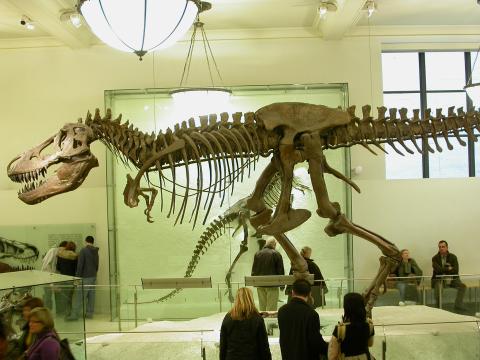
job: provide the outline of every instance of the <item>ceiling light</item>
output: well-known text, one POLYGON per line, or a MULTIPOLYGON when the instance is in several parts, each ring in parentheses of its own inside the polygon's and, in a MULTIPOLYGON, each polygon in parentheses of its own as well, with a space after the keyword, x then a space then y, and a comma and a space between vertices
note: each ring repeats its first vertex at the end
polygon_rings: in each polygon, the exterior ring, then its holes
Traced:
POLYGON ((69 17, 70 21, 74 27, 78 28, 82 26, 82 24, 80 14, 76 13, 75 14, 71 14, 69 17))
POLYGON ((320 5, 318 9, 320 17, 325 18, 328 10, 327 11, 327 7, 323 4, 321 5, 320 5))
POLYGON ((21 17, 20 24, 23 25, 28 30, 34 30, 35 28, 35 26, 33 22, 28 16, 24 15, 21 17))
POLYGON ((65 9, 61 11, 60 16, 60 20, 64 22, 68 21, 76 28, 80 28, 82 25, 81 15, 78 12, 76 8, 71 8, 69 9, 65 9))
POLYGON ((337 6, 335 2, 333 1, 322 1, 319 6, 318 9, 318 13, 321 19, 325 19, 327 15, 328 12, 334 12, 337 10, 337 6))
POLYGON ((362 9, 366 11, 367 11, 367 16, 370 17, 371 17, 374 12, 378 9, 377 5, 374 0, 367 0, 362 9))
MULTIPOLYGON (((194 106, 197 113, 207 114, 211 112, 210 108, 228 102, 231 92, 230 90, 223 87, 215 86, 214 73, 218 79, 222 84, 223 80, 221 76, 209 42, 204 27, 204 23, 199 20, 199 16, 197 16, 188 51, 180 83, 179 89, 174 90, 170 93, 177 105, 181 103, 186 105, 192 111, 194 106), (198 33, 200 33, 201 50, 205 55, 205 61, 210 79, 211 86, 207 87, 203 86, 189 87, 185 86, 188 82, 192 60, 192 56, 194 52, 198 33)), ((211 4, 205 3, 208 6, 202 10, 207 10, 211 8, 211 4)))
POLYGON ((480 82, 474 83, 472 82, 472 78, 474 73, 480 73, 480 66, 476 66, 478 58, 480 51, 480 46, 476 54, 469 78, 465 87, 464 86, 464 90, 466 90, 467 94, 473 103, 473 104, 477 106, 480 105, 480 82))
POLYGON ((200 0, 142 0, 130 1, 108 0, 79 0, 78 8, 85 20, 97 37, 110 46, 121 51, 132 52, 139 56, 141 60, 146 53, 164 48, 171 45, 183 37, 194 21, 203 4, 200 0))

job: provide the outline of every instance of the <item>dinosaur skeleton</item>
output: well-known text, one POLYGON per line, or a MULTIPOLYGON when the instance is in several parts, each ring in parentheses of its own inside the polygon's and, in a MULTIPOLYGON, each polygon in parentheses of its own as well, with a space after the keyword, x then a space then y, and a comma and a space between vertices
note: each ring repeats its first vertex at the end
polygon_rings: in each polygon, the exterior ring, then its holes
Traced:
POLYGON ((235 181, 243 181, 244 173, 261 157, 271 157, 271 161, 263 171, 247 204, 247 208, 256 214, 249 219, 258 232, 273 235, 284 249, 291 261, 295 276, 302 277, 307 274, 307 264, 286 236, 286 232, 299 226, 312 215, 307 209, 292 209, 290 200, 294 165, 303 162, 307 162, 317 205, 317 215, 330 220, 324 231, 330 236, 347 233, 360 237, 376 245, 383 254, 377 275, 364 292, 366 307, 369 313, 386 279, 401 258, 396 245, 379 235, 351 222, 341 211, 338 203, 329 201, 324 175, 330 174, 346 182, 359 192, 358 186, 328 165, 323 151, 360 144, 373 152, 372 146, 384 151, 381 144, 388 143, 397 153, 403 153, 395 146, 396 142, 407 152, 414 153, 407 145, 408 140, 418 152, 425 151, 416 143, 419 138, 427 151, 434 151, 428 144, 428 138, 432 138, 438 151, 442 150, 436 137, 444 137, 448 149, 452 148, 449 138, 450 133, 464 146, 459 132, 465 131, 470 140, 477 141, 474 130, 480 130, 479 113, 475 111, 464 112, 460 107, 455 114, 454 107, 449 108, 447 117, 438 109, 434 118, 428 109, 421 120, 419 110, 414 110, 413 118, 409 119, 405 108, 398 110, 401 118, 397 118, 397 109, 390 109, 387 117, 385 107, 379 107, 377 119, 370 116, 370 105, 362 106, 362 118, 355 116, 355 106, 346 111, 305 103, 275 103, 261 108, 254 113, 234 113, 230 122, 228 113, 220 113, 220 121, 213 115, 200 117, 200 125, 192 118, 159 135, 143 133, 127 123, 121 124, 121 116, 114 120, 109 109, 103 119, 97 109, 94 117, 88 114, 84 122, 63 125, 59 132, 32 149, 16 157, 8 164, 7 171, 11 180, 25 184, 18 197, 27 204, 35 204, 55 195, 76 189, 84 180, 92 168, 99 165, 89 146, 92 141, 100 140, 120 158, 136 167, 139 171, 133 179, 129 174, 123 195, 126 206, 137 207, 142 197, 146 204, 145 214, 148 221, 152 221, 150 213, 159 190, 162 211, 164 192, 171 191, 171 198, 167 216, 177 213, 175 223, 184 221, 188 199, 194 199, 190 220, 195 225, 204 194, 205 223, 212 206, 214 195, 218 195, 223 203, 227 189, 233 191, 235 181), (270 181, 278 172, 282 180, 282 187, 278 204, 274 211, 266 206, 263 195, 270 181), (178 168, 185 168, 186 185, 177 185, 178 168), (55 164, 60 164, 55 173, 44 181, 42 177, 48 174, 48 169, 55 164), (152 181, 152 174, 158 175, 159 181, 155 186, 152 181), (190 177, 194 168, 198 174, 195 182, 190 177), (208 165, 208 173, 203 173, 203 161, 208 165), (143 178, 147 179, 147 187, 140 186, 143 178), (48 147, 54 147, 51 153, 43 154, 48 147), (180 207, 176 207, 176 197, 181 199, 180 207), (170 191, 165 186, 168 182, 172 186, 170 191), (184 195, 176 193, 181 188, 184 195), (204 186, 204 178, 209 182, 204 186))
POLYGON ((21 309, 26 300, 32 297, 31 296, 32 287, 26 287, 24 288, 18 288, 8 291, 3 292, 3 294, 0 299, 0 321, 6 326, 8 334, 14 334, 13 325, 13 320, 16 314, 19 315, 21 314, 21 309))
MULTIPOLYGON (((197 266, 201 256, 205 254, 211 245, 219 238, 226 233, 229 226, 236 224, 235 228, 231 235, 234 237, 241 228, 243 231, 243 239, 240 244, 240 248, 238 253, 231 264, 226 274, 225 281, 227 285, 229 301, 233 304, 234 298, 231 285, 231 278, 235 265, 243 254, 248 251, 248 239, 251 232, 251 226, 249 220, 252 213, 246 206, 248 196, 239 200, 225 211, 223 214, 218 216, 218 219, 214 219, 202 233, 187 267, 184 277, 191 277, 197 266)), ((279 200, 281 188, 281 180, 278 174, 272 179, 264 194, 264 200, 267 206, 271 208, 275 207, 279 200)), ((157 299, 148 301, 137 302, 137 304, 155 303, 167 301, 175 296, 184 289, 178 288, 157 299)), ((303 194, 311 189, 302 183, 300 178, 294 176, 293 181, 293 188, 299 191, 303 194)), ((250 235, 255 237, 257 233, 250 235)))

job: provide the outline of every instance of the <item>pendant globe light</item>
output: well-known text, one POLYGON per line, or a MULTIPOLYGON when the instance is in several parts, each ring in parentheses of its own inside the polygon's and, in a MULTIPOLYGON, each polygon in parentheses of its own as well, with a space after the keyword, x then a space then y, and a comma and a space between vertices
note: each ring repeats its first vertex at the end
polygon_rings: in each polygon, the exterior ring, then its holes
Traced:
POLYGON ((183 37, 195 20, 202 7, 202 2, 198 0, 79 0, 78 8, 95 35, 108 45, 116 49, 127 52, 132 52, 139 56, 140 60, 146 53, 168 47, 183 37))
MULTIPOLYGON (((231 90, 221 86, 215 85, 214 76, 218 78, 221 83, 223 82, 217 63, 215 59, 204 28, 204 23, 200 21, 198 14, 195 22, 184 66, 179 88, 171 91, 170 93, 177 107, 187 109, 192 112, 207 114, 215 111, 215 108, 221 108, 227 104, 230 98, 231 90), (200 43, 201 50, 205 55, 205 61, 209 76, 211 86, 203 86, 187 87, 188 80, 192 61, 192 57, 197 43, 200 43), (197 41, 197 35, 201 38, 197 41)), ((212 7, 210 3, 202 2, 203 6, 202 11, 208 10, 212 7)))

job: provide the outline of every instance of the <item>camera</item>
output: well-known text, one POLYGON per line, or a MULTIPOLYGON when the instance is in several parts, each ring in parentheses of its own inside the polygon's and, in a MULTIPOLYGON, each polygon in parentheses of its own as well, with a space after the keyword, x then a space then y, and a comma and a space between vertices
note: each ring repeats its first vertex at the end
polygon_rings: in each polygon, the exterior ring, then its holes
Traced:
POLYGON ((20 24, 24 26, 25 24, 26 26, 26 21, 23 19, 21 19, 20 22, 20 24))

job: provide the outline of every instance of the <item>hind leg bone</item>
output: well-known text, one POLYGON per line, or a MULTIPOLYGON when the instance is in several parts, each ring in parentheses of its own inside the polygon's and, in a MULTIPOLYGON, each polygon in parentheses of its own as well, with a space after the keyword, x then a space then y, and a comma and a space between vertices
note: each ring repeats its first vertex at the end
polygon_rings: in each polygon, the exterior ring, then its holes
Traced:
POLYGON ((365 294, 367 302, 367 310, 370 311, 377 296, 378 296, 381 285, 385 282, 388 275, 398 263, 400 256, 400 252, 396 246, 381 236, 353 223, 347 219, 345 215, 341 213, 339 204, 330 201, 324 178, 324 165, 322 148, 319 136, 315 136, 315 134, 305 134, 301 137, 305 147, 305 155, 308 161, 312 185, 315 193, 318 208, 316 213, 321 217, 331 219, 324 231, 330 236, 333 236, 344 233, 349 233, 367 240, 377 246, 387 258, 381 257, 381 266, 375 278, 366 290, 365 294))

